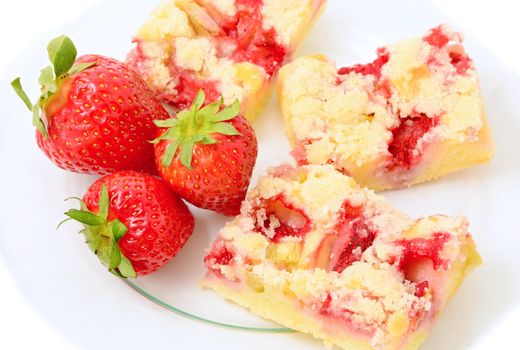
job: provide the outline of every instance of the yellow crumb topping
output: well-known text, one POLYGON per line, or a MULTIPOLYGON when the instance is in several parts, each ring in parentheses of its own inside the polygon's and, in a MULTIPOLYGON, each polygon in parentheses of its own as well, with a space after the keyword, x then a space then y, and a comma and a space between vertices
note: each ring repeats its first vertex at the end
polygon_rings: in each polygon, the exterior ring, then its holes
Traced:
POLYGON ((307 23, 309 23, 314 15, 315 5, 315 0, 286 0, 282 1, 274 0, 263 0, 262 15, 264 16, 263 27, 266 29, 274 29, 278 39, 285 47, 291 47, 295 45, 297 39, 306 28, 307 23))
MULTIPOLYGON (((207 81, 223 96, 225 104, 232 104, 237 98, 241 103, 241 113, 251 121, 259 114, 271 94, 274 80, 260 65, 253 64, 250 58, 238 58, 234 53, 239 45, 235 38, 227 36, 223 28, 224 22, 233 21, 238 14, 237 7, 234 0, 164 0, 152 12, 136 34, 137 47, 129 56, 130 63, 142 74, 148 84, 163 96, 176 96, 179 82, 179 74, 188 75, 196 81, 207 81)), ((258 17, 264 29, 274 30, 276 40, 287 49, 287 56, 284 61, 291 59, 292 54, 307 32, 325 4, 323 0, 272 1, 266 0, 259 9, 260 13, 258 17)))
POLYGON ((189 22, 187 14, 178 8, 174 0, 163 0, 152 12, 146 21, 137 32, 136 38, 140 40, 149 41, 155 40, 164 41, 170 40, 175 37, 183 36, 188 37, 192 37, 195 33, 189 22))
POLYGON ((440 49, 432 46, 421 38, 409 39, 383 48, 388 61, 381 66, 380 73, 339 73, 334 63, 323 55, 300 57, 282 68, 278 84, 279 100, 287 134, 301 162, 313 164, 332 164, 338 169, 353 176, 359 183, 377 190, 407 186, 419 182, 431 180, 448 173, 489 160, 493 153, 493 146, 487 126, 477 74, 471 63, 463 74, 452 63, 452 52, 463 53, 460 36, 444 25, 442 29, 453 43, 440 49), (392 154, 389 146, 394 137, 392 131, 402 123, 404 118, 413 118, 421 114, 438 121, 420 137, 410 153, 420 160, 409 168, 391 166, 392 154))
MULTIPOLYGON (((452 218, 438 215, 414 220, 392 207, 381 197, 370 190, 359 187, 351 178, 340 173, 331 166, 309 165, 296 168, 284 166, 270 170, 269 175, 260 178, 257 187, 249 193, 239 216, 227 224, 220 233, 217 241, 233 253, 233 264, 210 266, 238 285, 226 292, 227 297, 269 318, 301 331, 307 332, 336 345, 351 343, 337 341, 337 335, 353 326, 348 338, 375 349, 401 349, 402 344, 407 343, 409 349, 414 349, 424 337, 427 327, 445 302, 469 271, 480 263, 473 242, 467 230, 467 221, 463 218, 452 218), (353 225, 368 227, 378 233, 369 247, 359 253, 359 259, 338 270, 331 269, 330 262, 334 257, 334 244, 341 241, 337 233, 352 229, 353 225), (437 272, 431 263, 421 261, 406 274, 399 265, 404 247, 401 242, 407 240, 435 238, 440 232, 445 236, 442 248, 438 254, 444 265, 437 272), (299 311, 291 316, 282 313, 287 305, 275 310, 259 311, 263 295, 274 298, 283 294, 284 303, 300 306, 299 311), (301 212, 308 218, 308 231, 304 235, 273 240, 280 225, 301 225, 301 212), (332 318, 337 326, 314 326, 310 329, 291 319, 302 317, 320 318, 326 316, 332 318), (349 208, 362 208, 363 215, 341 225, 343 207, 346 202, 349 208), (292 209, 281 210, 278 217, 268 209, 278 206, 265 204, 280 198, 290 207, 302 211, 298 214, 290 214, 292 209), (422 294, 418 294, 416 284, 425 280, 430 283, 422 294), (409 315, 423 315, 425 322, 420 328, 415 324, 423 318, 416 319, 409 315), (250 291, 258 294, 258 298, 241 298, 250 291)), ((206 285, 213 288, 216 284, 206 281, 206 285)))

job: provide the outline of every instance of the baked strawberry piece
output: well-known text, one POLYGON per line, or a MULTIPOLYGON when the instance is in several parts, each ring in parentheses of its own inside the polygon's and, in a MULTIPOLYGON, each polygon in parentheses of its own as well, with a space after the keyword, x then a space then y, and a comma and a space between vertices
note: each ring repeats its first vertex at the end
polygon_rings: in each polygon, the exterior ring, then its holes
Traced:
POLYGON ((203 89, 209 100, 216 100, 222 94, 226 106, 238 99, 242 107, 241 113, 250 121, 260 113, 270 94, 274 79, 280 67, 291 58, 294 52, 324 7, 326 0, 169 0, 161 3, 152 13, 144 25, 140 28, 135 37, 136 47, 129 53, 127 62, 139 72, 162 100, 177 110, 188 107, 195 97, 199 89, 203 89))
POLYGON ((377 57, 372 63, 337 69, 332 61, 323 56, 301 57, 281 70, 279 84, 279 98, 287 134, 293 146, 293 154, 300 164, 332 164, 338 169, 355 178, 358 183, 376 190, 396 188, 431 180, 455 171, 490 160, 494 149, 482 101, 477 73, 474 64, 462 47, 462 36, 444 24, 431 30, 424 36, 406 40, 377 50, 377 57))
POLYGON ((208 252, 205 261, 208 273, 202 284, 216 291, 225 298, 245 307, 257 314, 295 330, 310 334, 328 344, 351 350, 372 349, 416 349, 426 338, 440 312, 465 278, 481 261, 468 230, 466 218, 452 218, 440 215, 414 220, 387 204, 383 198, 357 185, 353 179, 339 172, 329 165, 309 165, 295 168, 287 166, 271 169, 268 175, 260 179, 257 188, 251 191, 242 206, 241 214, 223 228, 208 252))

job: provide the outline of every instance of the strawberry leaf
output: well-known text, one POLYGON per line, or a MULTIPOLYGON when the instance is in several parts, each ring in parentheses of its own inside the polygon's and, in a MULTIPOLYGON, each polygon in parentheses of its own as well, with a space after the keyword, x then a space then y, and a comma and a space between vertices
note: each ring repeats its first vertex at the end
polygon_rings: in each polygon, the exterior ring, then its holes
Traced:
POLYGON ((81 199, 81 198, 73 196, 74 197, 72 197, 67 198, 63 201, 76 200, 80 203, 80 209, 86 211, 87 209, 85 202, 81 199))
POLYGON ((95 65, 97 63, 95 62, 87 62, 83 63, 75 63, 70 69, 67 73, 69 75, 73 75, 81 72, 88 68, 89 68, 95 65))
POLYGON ((205 145, 209 145, 218 143, 219 142, 215 139, 209 136, 205 136, 200 142, 205 145))
POLYGON ((11 85, 14 90, 30 111, 34 110, 33 109, 33 106, 29 98, 25 92, 22 87, 21 82, 19 77, 16 77, 11 83, 11 85))
POLYGON ((191 171, 192 167, 193 149, 196 144, 207 145, 217 144, 219 138, 213 134, 218 134, 230 136, 241 135, 239 131, 228 121, 236 117, 240 111, 240 105, 237 99, 230 107, 222 108, 224 98, 220 97, 219 100, 204 106, 205 98, 205 94, 203 90, 199 90, 191 106, 179 112, 176 117, 168 120, 155 121, 156 126, 168 128, 168 130, 164 132, 157 138, 150 142, 157 143, 163 140, 169 140, 169 144, 165 148, 161 157, 161 164, 165 167, 170 166, 176 154, 178 148, 180 148, 180 162, 191 171))
POLYGON ((215 115, 219 110, 222 104, 222 98, 221 98, 217 101, 207 105, 204 107, 198 112, 201 117, 206 118, 215 115))
MULTIPOLYGON (((105 267, 109 268, 110 264, 110 256, 111 250, 110 241, 108 241, 106 237, 102 237, 98 235, 94 238, 98 240, 98 248, 94 250, 94 252, 100 261, 105 267)), ((88 239, 86 243, 90 245, 89 240, 88 239)))
POLYGON ((70 217, 67 218, 59 222, 56 228, 57 231, 64 223, 65 223, 74 219, 70 217))
POLYGON ((198 111, 201 107, 203 104, 205 100, 205 94, 203 90, 201 89, 200 89, 197 94, 192 104, 191 109, 194 111, 198 111))
POLYGON ((53 70, 51 66, 47 66, 47 67, 41 70, 41 74, 40 75, 39 80, 38 80, 42 88, 42 97, 45 98, 55 93, 57 88, 53 70))
POLYGON ((186 109, 181 111, 176 115, 176 119, 180 121, 185 120, 192 116, 191 110, 190 109, 186 109))
POLYGON ((17 94, 28 108, 33 112, 33 124, 44 137, 48 137, 46 121, 41 118, 42 112, 51 96, 57 92, 61 80, 71 75, 82 71, 95 64, 95 62, 79 63, 75 65, 75 60, 77 55, 77 51, 71 39, 62 35, 50 41, 47 47, 48 56, 53 66, 48 66, 42 69, 38 80, 41 86, 41 94, 34 106, 21 86, 20 78, 15 79, 10 83, 17 94))
POLYGON ((171 139, 175 139, 174 134, 176 129, 173 127, 171 127, 165 132, 161 135, 155 139, 149 142, 153 144, 156 144, 163 140, 171 139))
POLYGON ((37 129, 44 137, 47 137, 48 135, 45 125, 41 117, 41 108, 39 104, 34 104, 32 112, 33 112, 33 116, 32 123, 37 129))
POLYGON ((96 231, 89 228, 84 229, 79 232, 81 233, 85 236, 87 245, 88 245, 92 252, 94 252, 97 256, 100 244, 100 236, 96 231))
POLYGON ((126 257, 122 256, 121 261, 118 267, 119 272, 123 277, 128 278, 134 278, 138 277, 131 263, 126 257))
POLYGON ((155 120, 154 123, 157 126, 163 128, 167 128, 175 126, 178 124, 178 119, 176 118, 168 118, 170 119, 162 120, 155 120))
POLYGON ((175 140, 172 143, 167 146, 165 151, 161 159, 161 164, 166 167, 170 166, 176 153, 179 146, 179 142, 175 140))
POLYGON ((78 200, 84 210, 71 209, 64 214, 68 216, 62 223, 72 219, 76 220, 86 225, 80 232, 85 236, 86 242, 89 247, 96 255, 102 264, 111 272, 117 276, 125 278, 128 277, 136 277, 137 275, 130 262, 121 251, 118 242, 128 231, 128 228, 117 218, 111 222, 107 222, 107 218, 109 213, 110 200, 107 186, 103 185, 100 191, 99 202, 98 201, 99 214, 95 214, 87 209, 85 203, 80 199, 75 197, 71 197, 78 200))
POLYGON ((100 194, 98 208, 99 206, 99 217, 103 218, 106 222, 107 216, 108 218, 109 206, 109 198, 107 186, 103 183, 102 188, 100 194))
POLYGON ((74 209, 70 209, 64 214, 75 220, 86 225, 91 226, 95 226, 100 225, 106 222, 105 219, 91 212, 74 209))
POLYGON ((109 270, 112 270, 116 268, 120 265, 121 259, 122 254, 117 243, 114 239, 110 239, 109 248, 109 270))
POLYGON ((218 133, 225 135, 233 136, 236 135, 241 135, 239 131, 231 124, 223 122, 218 122, 220 123, 213 124, 211 127, 211 132, 218 133))
POLYGON ((115 240, 118 241, 127 233, 128 229, 119 219, 115 219, 112 223, 112 233, 115 240))
POLYGON ((53 65, 54 69, 55 76, 59 78, 65 74, 70 70, 74 63, 77 55, 77 51, 71 39, 66 36, 62 35, 54 39, 49 43, 47 47, 49 59, 53 65))
POLYGON ((238 100, 235 100, 229 107, 225 108, 221 111, 212 117, 211 120, 214 122, 228 121, 234 118, 239 114, 240 110, 240 104, 238 100))
POLYGON ((180 158, 181 162, 184 166, 190 170, 192 169, 192 163, 193 149, 194 143, 190 140, 183 144, 180 150, 180 158))

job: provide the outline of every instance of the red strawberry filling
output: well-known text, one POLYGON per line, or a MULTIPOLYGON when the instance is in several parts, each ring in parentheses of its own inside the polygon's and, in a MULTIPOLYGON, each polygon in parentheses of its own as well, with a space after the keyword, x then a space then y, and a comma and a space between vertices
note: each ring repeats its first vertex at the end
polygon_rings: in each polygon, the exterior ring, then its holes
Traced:
POLYGON ((251 62, 259 66, 263 67, 269 76, 275 75, 284 62, 286 55, 286 49, 274 41, 275 33, 273 29, 269 31, 262 31, 262 35, 258 35, 254 41, 246 50, 240 51, 237 50, 232 57, 237 62, 246 61, 251 62))
MULTIPOLYGON (((447 47, 448 51, 450 51, 449 55, 450 57, 450 62, 456 70, 457 74, 461 75, 465 74, 467 70, 471 67, 471 60, 464 51, 463 46, 455 44, 447 47)), ((443 30, 441 26, 439 26, 431 30, 430 34, 424 37, 423 40, 428 43, 432 46, 441 49, 445 47, 450 43, 450 39, 443 30)), ((433 57, 430 60, 432 63, 436 61, 433 57)))
POLYGON ((224 277, 220 270, 220 266, 224 266, 229 265, 233 262, 235 256, 233 252, 229 251, 223 241, 217 241, 214 245, 209 253, 204 259, 204 262, 207 268, 218 276, 222 278, 224 277))
POLYGON ((392 134, 392 139, 388 146, 388 150, 392 158, 388 168, 390 170, 397 168, 403 168, 408 170, 418 163, 421 158, 422 152, 418 151, 417 148, 419 140, 434 127, 438 124, 438 118, 436 117, 432 118, 423 113, 418 114, 401 118, 399 126, 391 130, 392 134))
MULTIPOLYGON (((402 247, 403 250, 398 262, 398 267, 406 280, 415 283, 415 296, 420 297, 425 296, 428 291, 432 293, 432 298, 435 299, 438 292, 437 288, 442 284, 442 276, 436 272, 441 268, 446 269, 446 262, 440 256, 445 244, 451 236, 447 233, 438 232, 440 233, 434 233, 432 238, 427 239, 423 238, 417 238, 409 240, 401 240, 396 242, 397 245, 402 247)), ((411 315, 412 319, 419 319, 425 312, 411 315)))
POLYGON ((339 68, 338 73, 339 75, 343 75, 348 74, 352 72, 357 73, 364 75, 373 75, 377 78, 381 77, 381 72, 382 66, 388 62, 390 55, 385 48, 378 48, 377 53, 378 57, 371 63, 365 64, 358 64, 348 67, 339 68))
MULTIPOLYGON (((398 268, 402 271, 405 278, 416 285, 414 295, 419 298, 425 297, 430 292, 434 299, 437 294, 435 286, 439 286, 442 280, 434 271, 445 266, 445 261, 440 257, 440 253, 443 249, 444 245, 449 239, 450 235, 446 233, 435 233, 431 239, 417 238, 409 240, 404 239, 396 242, 403 250, 398 262, 398 268)), ((346 201, 342 217, 338 225, 346 233, 354 238, 350 242, 346 243, 346 247, 337 262, 331 261, 334 265, 333 270, 340 272, 349 265, 360 258, 360 251, 369 247, 377 234, 370 231, 363 219, 362 207, 355 207, 346 201), (347 254, 355 250, 357 254, 347 254)), ((370 334, 371 330, 352 322, 353 311, 334 305, 330 292, 325 299, 317 303, 316 309, 320 315, 339 320, 343 326, 361 333, 370 334)), ((429 311, 418 304, 411 308, 409 315, 410 329, 415 329, 429 311)), ((376 298, 375 296, 364 295, 368 298, 376 298)), ((339 237, 334 243, 341 242, 339 237)))
MULTIPOLYGON (((428 311, 422 307, 418 307, 418 302, 414 301, 411 309, 408 314, 410 322, 410 329, 415 330, 427 313, 428 311)), ((430 290, 430 284, 428 280, 423 281, 415 284, 415 291, 414 295, 418 298, 424 298, 430 290)))
MULTIPOLYGON (((219 56, 229 58, 237 62, 250 62, 262 67, 270 77, 276 74, 285 61, 288 51, 285 47, 276 41, 276 31, 272 29, 267 30, 263 29, 262 0, 236 0, 237 14, 233 17, 226 17, 220 14, 210 5, 204 5, 204 10, 198 11, 188 7, 187 11, 196 18, 203 20, 203 26, 207 25, 213 35, 212 40, 216 45, 219 56)), ((216 82, 200 78, 192 71, 181 69, 172 61, 169 67, 171 75, 177 79, 177 84, 174 92, 159 93, 162 100, 178 110, 188 107, 195 97, 199 89, 203 89, 209 101, 217 100, 220 93, 216 82)), ((128 63, 135 69, 142 72, 148 71, 147 58, 143 52, 141 44, 138 40, 135 50, 131 51, 127 59, 128 63)))
MULTIPOLYGON (((431 292, 434 299, 437 292, 435 287, 440 284, 441 278, 434 272, 441 268, 445 268, 446 262, 439 256, 445 244, 449 239, 450 235, 446 233, 435 233, 431 239, 417 238, 409 240, 404 239, 396 242, 403 249, 398 261, 398 266, 407 280, 415 284, 415 297, 422 298, 431 292)), ((375 239, 376 233, 370 230, 363 217, 362 207, 355 207, 346 201, 342 216, 338 226, 341 234, 351 237, 351 241, 339 238, 335 239, 334 246, 340 244, 344 247, 336 260, 331 258, 332 270, 340 272, 354 262, 361 258, 362 251, 367 249, 375 239)), ((365 333, 371 333, 366 329, 352 323, 352 311, 333 305, 332 298, 329 293, 324 301, 318 303, 319 314, 329 318, 334 318, 346 323, 349 328, 365 333)), ((421 307, 413 307, 409 314, 412 330, 428 312, 421 307)), ((336 246, 332 251, 338 251, 336 246)), ((366 295, 370 298, 374 296, 366 295)))
POLYGON ((443 31, 441 26, 440 26, 433 28, 429 34, 423 38, 424 41, 428 43, 432 46, 439 48, 439 49, 442 48, 448 44, 450 40, 448 36, 443 31))
POLYGON ((440 257, 440 253, 443 249, 445 243, 449 240, 450 236, 448 233, 435 233, 432 238, 428 239, 422 238, 416 238, 409 240, 401 240, 395 243, 403 248, 402 256, 399 262, 399 267, 405 274, 418 259, 425 258, 429 259, 433 262, 433 266, 435 270, 445 266, 445 261, 440 257))
POLYGON ((464 53, 454 51, 449 54, 451 60, 451 64, 456 68, 457 73, 461 75, 466 73, 466 72, 471 66, 471 59, 464 53))
POLYGON ((363 207, 359 206, 352 206, 347 200, 343 205, 338 223, 336 227, 337 235, 331 250, 331 259, 329 265, 330 269, 334 271, 341 272, 353 263, 360 260, 363 252, 371 246, 377 234, 378 233, 369 227, 363 214, 363 207))
MULTIPOLYGON (((272 242, 276 243, 280 242, 283 238, 290 237, 303 237, 310 229, 310 220, 304 213, 302 210, 295 207, 284 198, 283 195, 279 195, 270 199, 266 200, 263 207, 266 213, 266 218, 261 221, 257 220, 256 225, 256 230, 267 236, 272 242), (273 219, 278 221, 275 223, 272 222, 273 219)), ((257 214, 259 209, 256 209, 257 214)))
POLYGON ((324 302, 322 304, 320 308, 320 314, 327 316, 330 316, 330 311, 329 309, 331 305, 332 299, 332 298, 329 292, 324 302))
POLYGON ((190 107, 198 92, 201 88, 205 92, 207 101, 217 101, 220 95, 216 86, 216 82, 208 80, 203 80, 190 73, 184 72, 175 74, 178 76, 178 83, 176 87, 176 94, 165 94, 161 96, 164 101, 179 110, 181 110, 190 107))
POLYGON ((339 68, 338 72, 337 85, 341 84, 342 80, 341 76, 352 73, 352 72, 364 75, 371 75, 375 77, 376 81, 374 84, 374 92, 381 94, 384 98, 389 99, 392 94, 391 88, 388 79, 381 79, 381 71, 384 65, 388 62, 390 58, 390 54, 386 48, 378 48, 377 53, 378 57, 372 62, 367 64, 358 64, 348 67, 339 68))
POLYGON ((419 299, 420 298, 426 295, 426 293, 429 288, 429 282, 426 280, 416 284, 415 289, 416 287, 415 293, 415 297, 416 295, 419 299))
POLYGON ((223 28, 227 36, 235 41, 237 45, 237 49, 232 53, 231 58, 238 62, 247 61, 263 67, 270 76, 274 75, 285 61, 287 50, 275 40, 276 34, 275 29, 264 30, 262 25, 263 21, 263 17, 261 11, 263 1, 259 0, 236 0, 237 12, 235 21, 225 24, 223 28))

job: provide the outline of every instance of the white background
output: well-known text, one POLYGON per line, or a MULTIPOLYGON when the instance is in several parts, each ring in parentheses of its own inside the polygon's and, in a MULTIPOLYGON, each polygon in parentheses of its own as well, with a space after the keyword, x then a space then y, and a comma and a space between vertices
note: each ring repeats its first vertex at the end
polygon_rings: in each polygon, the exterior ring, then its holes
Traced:
MULTIPOLYGON (((17 57, 23 49, 32 44, 35 38, 48 31, 59 27, 65 23, 70 23, 88 9, 102 2, 101 0, 50 0, 42 1, 32 0, 12 2, 5 0, 0 3, 0 31, 2 47, 0 55, 0 75, 2 84, 7 84, 13 77, 4 76, 6 69, 17 57)), ((448 0, 432 0, 453 19, 449 21, 459 30, 471 33, 480 40, 482 45, 492 50, 506 64, 520 74, 520 23, 516 1, 496 0, 492 1, 448 0)), ((0 254, 0 349, 31 349, 40 348, 69 349, 73 348, 60 336, 58 331, 50 327, 39 315, 32 311, 30 307, 19 295, 17 289, 4 265, 0 254)), ((504 327, 500 331, 504 334, 518 331, 504 327)), ((520 320, 508 321, 509 325, 520 324, 520 320)), ((0 171, 9 171, 5 165, 0 165, 0 171)), ((13 96, 0 96, 0 101, 11 98, 13 96)), ((481 348, 492 348, 492 343, 481 348)), ((346 1, 344 0, 328 0, 332 1, 346 1)), ((123 16, 125 9, 121 9, 123 16)))

